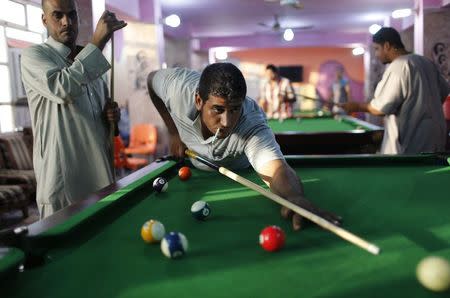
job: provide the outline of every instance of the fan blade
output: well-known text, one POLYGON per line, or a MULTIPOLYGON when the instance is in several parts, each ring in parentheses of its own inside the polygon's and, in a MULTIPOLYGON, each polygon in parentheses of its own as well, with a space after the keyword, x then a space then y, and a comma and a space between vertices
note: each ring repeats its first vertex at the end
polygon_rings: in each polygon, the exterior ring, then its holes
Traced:
POLYGON ((302 26, 294 27, 290 28, 293 30, 308 30, 314 28, 314 26, 310 25, 306 26, 302 26))
POLYGON ((292 5, 292 7, 296 9, 300 9, 298 10, 303 9, 304 9, 304 5, 302 3, 298 2, 292 5))

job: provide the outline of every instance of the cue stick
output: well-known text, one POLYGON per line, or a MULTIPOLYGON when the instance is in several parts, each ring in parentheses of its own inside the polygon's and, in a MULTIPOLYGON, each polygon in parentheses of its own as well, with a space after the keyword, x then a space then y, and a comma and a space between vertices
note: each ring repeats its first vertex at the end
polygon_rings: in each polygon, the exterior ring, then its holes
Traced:
POLYGON ((235 181, 251 189, 272 200, 285 207, 290 209, 320 226, 323 228, 328 230, 347 241, 375 255, 380 254, 380 248, 377 246, 355 235, 344 229, 333 224, 319 216, 303 208, 298 206, 283 198, 265 189, 259 185, 223 167, 220 167, 200 156, 192 150, 186 149, 186 155, 218 171, 222 174, 235 181))
MULTIPOLYGON (((110 161, 112 172, 113 178, 113 182, 115 182, 115 167, 114 163, 115 139, 115 131, 116 129, 114 121, 110 121, 109 138, 111 142, 111 152, 110 161)), ((111 38, 111 65, 110 86, 110 98, 109 100, 111 104, 113 103, 114 99, 114 33, 113 31, 111 38)))
MULTIPOLYGON (((335 106, 342 107, 342 104, 340 103, 336 103, 331 101, 327 101, 327 100, 315 97, 313 97, 298 93, 294 93, 295 96, 300 96, 306 99, 313 100, 311 101, 316 101, 324 104, 331 105, 335 106)), ((282 95, 283 96, 285 96, 284 92, 282 95)))
POLYGON ((325 104, 331 105, 335 105, 339 107, 341 107, 341 104, 339 103, 335 103, 331 101, 327 101, 323 99, 312 97, 301 94, 294 94, 297 96, 303 97, 303 98, 314 101, 319 102, 325 104))

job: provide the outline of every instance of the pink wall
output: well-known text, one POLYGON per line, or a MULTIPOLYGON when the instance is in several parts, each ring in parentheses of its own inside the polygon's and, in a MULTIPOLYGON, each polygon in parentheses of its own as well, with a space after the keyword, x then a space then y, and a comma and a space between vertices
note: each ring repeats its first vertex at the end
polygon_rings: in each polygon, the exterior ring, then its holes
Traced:
POLYGON ((229 54, 232 57, 238 59, 242 62, 248 62, 261 64, 290 65, 303 65, 303 77, 304 83, 310 83, 314 84, 318 93, 317 96, 327 100, 331 97, 331 86, 335 78, 336 67, 344 67, 344 77, 348 78, 350 87, 352 100, 360 101, 364 101, 364 67, 363 56, 353 56, 351 48, 325 48, 309 47, 307 48, 279 48, 259 49, 245 50, 233 52, 229 54), (315 79, 310 76, 313 72, 318 74, 315 79))
POLYGON ((309 82, 311 72, 319 72, 319 68, 323 63, 331 60, 333 61, 337 61, 343 65, 348 76, 353 80, 363 82, 364 80, 364 71, 363 56, 353 56, 350 48, 324 48, 308 47, 306 48, 272 48, 245 50, 228 53, 231 57, 236 58, 244 62, 250 62, 263 64, 290 65, 303 65, 304 69, 304 81, 309 82))

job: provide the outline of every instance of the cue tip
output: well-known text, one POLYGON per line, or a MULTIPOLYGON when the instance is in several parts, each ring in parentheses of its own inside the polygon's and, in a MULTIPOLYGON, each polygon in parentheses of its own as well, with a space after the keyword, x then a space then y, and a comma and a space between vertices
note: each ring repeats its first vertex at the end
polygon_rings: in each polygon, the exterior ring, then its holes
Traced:
POLYGON ((372 244, 368 246, 367 249, 369 252, 375 255, 379 255, 381 253, 381 249, 377 246, 372 244))

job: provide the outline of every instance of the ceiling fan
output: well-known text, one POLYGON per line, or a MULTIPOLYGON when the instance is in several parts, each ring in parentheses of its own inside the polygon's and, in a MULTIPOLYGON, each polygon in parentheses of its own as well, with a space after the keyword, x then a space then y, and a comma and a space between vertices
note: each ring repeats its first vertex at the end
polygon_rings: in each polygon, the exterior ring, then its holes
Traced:
POLYGON ((263 1, 271 3, 270 2, 274 3, 275 2, 279 2, 280 6, 288 6, 297 9, 303 9, 304 7, 304 5, 298 0, 265 0, 263 1))
POLYGON ((283 31, 287 29, 298 30, 307 30, 312 28, 314 27, 310 25, 308 26, 288 27, 289 26, 284 27, 280 24, 278 15, 275 14, 274 17, 274 21, 272 24, 262 23, 264 22, 259 22, 258 25, 263 27, 268 28, 275 32, 283 31))

